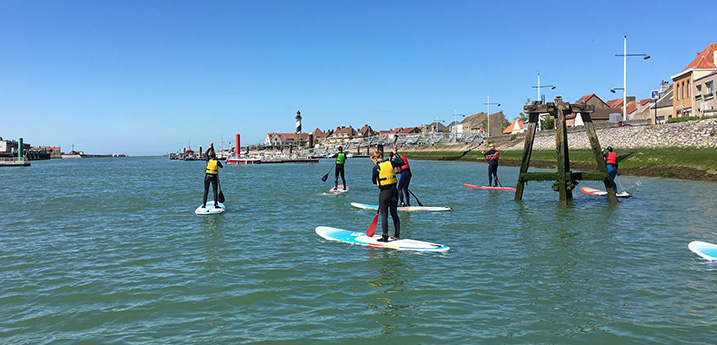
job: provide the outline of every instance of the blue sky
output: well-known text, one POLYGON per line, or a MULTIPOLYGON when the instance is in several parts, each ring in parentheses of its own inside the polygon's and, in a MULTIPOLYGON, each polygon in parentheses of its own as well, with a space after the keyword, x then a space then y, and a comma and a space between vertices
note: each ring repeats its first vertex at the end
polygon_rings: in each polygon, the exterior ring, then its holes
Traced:
POLYGON ((688 19, 678 1, 539 2, 535 1, 304 1, 278 0, 234 1, 0 1, 0 134, 5 140, 20 137, 33 145, 48 145, 100 154, 154 155, 177 151, 191 143, 192 148, 232 140, 238 130, 245 145, 262 141, 268 132, 293 132, 296 110, 302 112, 304 131, 370 124, 375 130, 422 125, 436 120, 453 121, 454 107, 460 115, 486 111, 487 96, 503 105, 490 111, 503 110, 509 121, 518 115, 527 99, 536 100, 537 73, 541 73, 541 85, 556 84, 556 90, 543 89, 550 101, 558 95, 571 102, 593 92, 605 100, 621 97, 608 91, 622 86, 623 70, 623 36, 628 35, 628 53, 648 53, 652 59, 628 58, 628 94, 643 98, 683 68, 717 36, 706 21, 688 19))

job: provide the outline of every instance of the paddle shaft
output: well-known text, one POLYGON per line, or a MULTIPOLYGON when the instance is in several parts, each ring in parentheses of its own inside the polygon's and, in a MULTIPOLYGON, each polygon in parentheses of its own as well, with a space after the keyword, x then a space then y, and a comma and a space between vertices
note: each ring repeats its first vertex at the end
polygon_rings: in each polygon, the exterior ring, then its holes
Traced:
POLYGON ((333 169, 335 165, 336 164, 332 165, 330 169, 321 179, 325 182, 327 180, 330 173, 333 169))
POLYGON ((410 189, 406 188, 406 190, 408 190, 411 195, 415 198, 421 208, 422 207, 424 206, 421 202, 416 196, 410 189))

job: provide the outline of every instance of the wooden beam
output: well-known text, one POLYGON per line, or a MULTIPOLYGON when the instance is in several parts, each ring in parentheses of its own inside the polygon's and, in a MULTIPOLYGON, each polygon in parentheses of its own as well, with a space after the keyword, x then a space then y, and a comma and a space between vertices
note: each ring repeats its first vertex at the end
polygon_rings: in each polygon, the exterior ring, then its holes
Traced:
MULTIPOLYGON (((532 152, 537 123, 539 120, 539 113, 529 113, 529 120, 527 128, 522 159, 519 176, 525 173, 527 173, 532 152)), ((524 189, 525 182, 520 179, 519 178, 516 187, 516 192, 514 198, 515 202, 516 201, 522 200, 524 189)))

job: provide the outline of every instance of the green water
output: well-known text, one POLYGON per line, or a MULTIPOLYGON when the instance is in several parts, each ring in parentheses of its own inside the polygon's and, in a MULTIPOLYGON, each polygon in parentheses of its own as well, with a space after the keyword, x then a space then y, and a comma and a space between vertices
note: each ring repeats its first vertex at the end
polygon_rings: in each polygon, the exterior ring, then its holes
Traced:
MULTIPOLYGON (((452 212, 402 214, 402 237, 443 243, 453 248, 446 254, 405 252, 355 246, 322 240, 313 230, 319 224, 364 231, 375 213, 350 207, 349 202, 376 203, 378 192, 370 183, 370 160, 350 158, 345 169, 351 191, 340 196, 326 193, 333 183, 320 181, 332 164, 227 166, 219 171, 228 211, 219 216, 197 216, 192 212, 201 203, 204 163, 171 161, 163 157, 121 159, 75 159, 33 162, 30 168, 0 168, 0 344, 175 344, 198 343, 245 344, 491 344, 515 343, 604 344, 713 344, 717 335, 717 264, 706 261, 686 249, 691 240, 717 241, 717 183, 620 176, 619 182, 636 197, 611 206, 605 199, 576 192, 570 207, 560 208, 550 182, 528 184, 523 202, 513 202, 513 192, 475 190, 463 187, 463 183, 486 184, 487 166, 481 163, 413 161, 412 190, 426 206, 453 206, 452 212)), ((517 168, 500 167, 502 184, 515 184, 517 168)), ((579 186, 601 187, 599 183, 584 181, 579 186)))

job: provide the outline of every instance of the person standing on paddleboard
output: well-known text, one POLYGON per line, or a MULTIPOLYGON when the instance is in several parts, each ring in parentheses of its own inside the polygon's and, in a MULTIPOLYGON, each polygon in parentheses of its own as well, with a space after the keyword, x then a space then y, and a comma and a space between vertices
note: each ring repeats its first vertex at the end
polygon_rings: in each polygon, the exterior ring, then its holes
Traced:
POLYGON ((613 148, 610 146, 607 147, 607 152, 603 152, 603 157, 606 163, 608 173, 612 182, 615 193, 618 193, 618 189, 615 180, 617 174, 618 164, 617 159, 617 155, 613 152, 613 148))
POLYGON ((338 154, 336 155, 335 178, 335 190, 338 190, 338 180, 340 174, 343 184, 343 189, 347 191, 347 185, 345 180, 344 171, 344 166, 347 158, 345 153, 343 153, 343 149, 340 145, 338 148, 338 154))
POLYGON ((207 151, 207 165, 205 170, 204 189, 203 202, 202 207, 206 209, 206 205, 209 187, 210 183, 212 185, 214 197, 214 208, 221 208, 218 204, 217 200, 218 194, 218 168, 223 168, 223 165, 216 158, 216 154, 211 146, 207 151))
MULTIPOLYGON (((383 160, 383 153, 380 151, 376 151, 371 154, 370 158, 375 165, 372 172, 372 183, 376 184, 380 190, 378 206, 381 220, 382 237, 377 241, 385 242, 389 242, 388 231, 388 213, 390 212, 393 221, 394 229, 394 239, 400 239, 400 219, 397 212, 398 202, 397 180, 394 168, 403 164, 403 161, 391 160, 383 160)), ((395 156, 395 147, 393 153, 395 156)))
POLYGON ((489 188, 493 184, 494 187, 497 187, 499 182, 497 175, 498 164, 499 154, 497 150, 495 150, 495 145, 490 143, 489 147, 489 151, 483 153, 488 162, 489 166, 488 165, 489 188), (494 185, 493 182, 493 177, 495 180, 494 185))
POLYGON ((408 189, 412 175, 408 161, 406 157, 397 153, 397 146, 398 145, 394 144, 393 149, 391 153, 391 160, 400 160, 403 164, 396 168, 400 176, 397 188, 400 202, 400 206, 410 206, 410 197, 408 189), (405 196, 405 204, 404 201, 404 194, 405 196))

